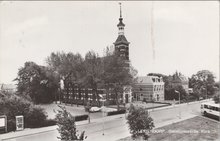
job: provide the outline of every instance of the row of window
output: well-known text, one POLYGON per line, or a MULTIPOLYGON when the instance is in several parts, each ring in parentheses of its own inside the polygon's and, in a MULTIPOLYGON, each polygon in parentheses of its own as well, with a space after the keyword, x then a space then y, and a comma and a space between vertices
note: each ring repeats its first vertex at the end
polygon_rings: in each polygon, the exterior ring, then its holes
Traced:
POLYGON ((152 78, 152 81, 155 82, 163 82, 162 79, 158 78, 152 78))
POLYGON ((162 85, 154 85, 154 87, 153 91, 164 91, 164 86, 162 85))
POLYGON ((218 107, 216 107, 208 105, 204 105, 204 108, 216 111, 220 111, 220 108, 218 107))
MULTIPOLYGON (((67 91, 74 91, 72 90, 77 91, 85 92, 83 91, 87 92, 85 91, 89 92, 94 91, 96 90, 88 89, 81 89, 69 87, 64 89, 67 91)), ((97 90, 97 92, 102 92, 103 94, 105 90, 97 90)))
MULTIPOLYGON (((97 98, 97 95, 89 93, 90 94, 80 93, 74 93, 74 95, 70 92, 68 93, 66 93, 62 96, 72 98, 79 98, 80 99, 85 97, 86 98, 90 98, 94 99, 97 98)), ((108 98, 114 98, 115 96, 115 94, 113 94, 109 93, 111 94, 105 96, 108 98)))
MULTIPOLYGON (((83 97, 77 97, 74 99, 79 100, 87 99, 90 100, 97 100, 95 101, 99 100, 101 100, 96 98, 90 97, 85 98, 83 97)), ((64 99, 73 99, 73 97, 71 96, 63 96, 64 99)), ((114 98, 106 98, 109 100, 114 100, 114 98)), ((120 101, 122 98, 119 98, 120 101)))
MULTIPOLYGON (((84 95, 82 96, 87 95, 95 95, 92 93, 80 93, 76 92, 74 93, 71 91, 64 93, 67 95, 74 95, 72 94, 77 95, 84 95)), ((108 95, 111 96, 109 95, 114 95, 116 94, 109 93, 108 95)), ((102 95, 104 93, 97 93, 102 95)))

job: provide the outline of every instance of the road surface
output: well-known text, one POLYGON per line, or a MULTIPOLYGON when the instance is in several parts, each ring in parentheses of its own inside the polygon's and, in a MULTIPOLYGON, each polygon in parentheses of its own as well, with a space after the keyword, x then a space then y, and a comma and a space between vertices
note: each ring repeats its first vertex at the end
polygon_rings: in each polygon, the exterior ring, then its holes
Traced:
MULTIPOLYGON (((87 137, 86 141, 104 141, 102 140, 108 141, 112 141, 129 136, 129 131, 128 126, 126 123, 125 115, 121 115, 121 117, 109 119, 108 120, 103 118, 98 119, 94 122, 90 123, 91 124, 78 125, 77 128, 80 131, 85 131, 85 133, 87 137)), ((196 115, 200 115, 200 103, 193 103, 189 104, 183 104, 179 106, 172 106, 172 108, 166 108, 158 110, 157 109, 153 109, 153 111, 150 111, 150 115, 154 120, 155 126, 158 127, 164 123, 168 122, 172 123, 172 121, 186 117, 191 117, 196 115)), ((40 140, 47 141, 52 141, 50 140, 56 141, 59 134, 57 130, 51 130, 46 132, 30 135, 15 138, 5 139, 8 141, 42 141, 40 140)))

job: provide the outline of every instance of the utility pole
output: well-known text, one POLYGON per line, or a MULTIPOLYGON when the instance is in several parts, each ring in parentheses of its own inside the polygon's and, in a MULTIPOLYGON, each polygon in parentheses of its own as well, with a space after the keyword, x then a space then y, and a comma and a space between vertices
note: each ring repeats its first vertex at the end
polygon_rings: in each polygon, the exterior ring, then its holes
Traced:
POLYGON ((176 90, 175 89, 175 93, 178 93, 179 95, 179 117, 181 120, 181 113, 180 100, 180 92, 176 90))
POLYGON ((99 94, 100 98, 101 96, 102 106, 102 119, 103 123, 102 126, 103 130, 103 134, 101 135, 104 135, 104 129, 105 131, 104 124, 104 105, 105 97, 104 99, 103 95, 99 94))

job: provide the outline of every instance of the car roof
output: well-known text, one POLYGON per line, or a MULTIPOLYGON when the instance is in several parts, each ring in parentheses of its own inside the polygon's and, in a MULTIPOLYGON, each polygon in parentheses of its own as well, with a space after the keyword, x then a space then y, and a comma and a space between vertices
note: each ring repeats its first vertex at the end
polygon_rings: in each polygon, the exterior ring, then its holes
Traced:
POLYGON ((216 107, 220 107, 220 104, 219 103, 217 104, 213 102, 205 102, 207 103, 202 103, 203 106, 204 104, 216 107))

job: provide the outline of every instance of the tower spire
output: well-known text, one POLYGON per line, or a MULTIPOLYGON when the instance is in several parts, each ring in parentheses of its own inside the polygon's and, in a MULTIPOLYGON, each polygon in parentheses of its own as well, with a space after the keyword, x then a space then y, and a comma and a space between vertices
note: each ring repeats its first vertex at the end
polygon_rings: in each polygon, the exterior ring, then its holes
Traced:
MULTIPOLYGON (((125 24, 123 23, 122 12, 121 2, 117 3, 119 4, 120 12, 119 23, 117 24, 118 30, 118 37, 114 43, 115 47, 115 50, 117 54, 128 62, 129 62, 129 43, 126 38, 124 34, 124 30, 125 24)), ((129 64, 128 65, 129 67, 129 64)))
POLYGON ((125 24, 123 23, 122 12, 121 7, 121 3, 119 2, 120 7, 120 11, 119 24, 117 24, 117 26, 119 30, 118 34, 119 32, 119 35, 124 35, 124 28, 125 24))
POLYGON ((121 7, 121 2, 119 2, 120 8, 120 18, 122 18, 122 14, 121 7))

